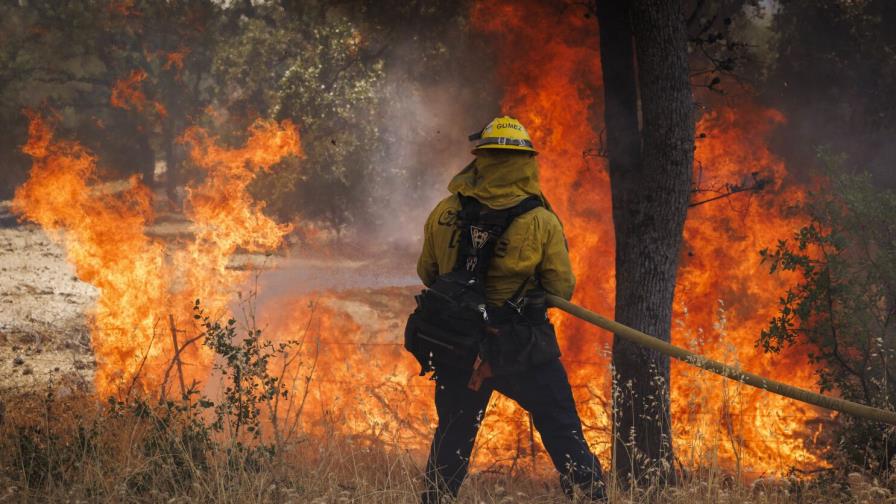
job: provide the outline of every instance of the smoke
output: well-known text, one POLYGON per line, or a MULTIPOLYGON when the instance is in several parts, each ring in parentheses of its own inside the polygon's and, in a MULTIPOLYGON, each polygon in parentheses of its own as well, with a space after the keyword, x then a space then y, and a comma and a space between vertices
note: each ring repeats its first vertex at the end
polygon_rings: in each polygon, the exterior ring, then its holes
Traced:
POLYGON ((817 157, 821 147, 836 155, 845 154, 848 159, 845 168, 869 171, 877 183, 891 187, 896 185, 893 166, 896 161, 896 145, 893 140, 896 129, 896 105, 891 90, 895 82, 896 66, 891 56, 894 39, 887 28, 896 18, 893 3, 881 0, 865 2, 783 2, 767 0, 761 3, 767 8, 765 19, 753 19, 765 29, 753 31, 750 36, 766 32, 766 36, 744 41, 760 50, 754 55, 764 64, 763 74, 758 77, 758 92, 765 103, 781 111, 787 118, 772 140, 772 149, 787 161, 791 174, 802 180, 810 180, 825 162, 817 157))
POLYGON ((427 56, 411 32, 403 40, 394 43, 386 57, 386 68, 378 89, 380 107, 376 126, 381 144, 371 160, 365 195, 356 196, 365 199, 369 215, 354 217, 352 226, 334 243, 329 243, 318 251, 310 247, 293 250, 290 258, 271 264, 277 272, 262 275, 262 299, 276 299, 284 295, 300 295, 319 290, 334 289, 370 288, 419 284, 415 268, 421 245, 424 222, 437 202, 448 196, 447 185, 450 179, 473 159, 468 135, 500 113, 500 93, 496 85, 494 68, 485 60, 490 56, 475 45, 473 34, 463 29, 444 48, 450 68, 443 68, 435 75, 424 69, 432 66, 432 62, 422 63, 427 56))
POLYGON ((425 86, 410 81, 401 75, 391 75, 387 84, 389 95, 404 97, 399 101, 394 101, 387 110, 380 128, 387 143, 382 176, 373 188, 372 197, 376 220, 380 224, 373 234, 374 239, 405 245, 418 241, 429 209, 447 195, 446 186, 450 178, 471 161, 469 133, 482 126, 483 114, 473 106, 473 101, 461 82, 451 82, 435 86, 425 86))
POLYGON ((461 42, 448 49, 454 60, 466 62, 452 75, 439 80, 419 75, 420 56, 413 40, 407 40, 395 50, 382 87, 384 109, 378 125, 383 143, 382 158, 378 162, 369 195, 374 228, 357 230, 357 237, 375 248, 385 246, 398 250, 418 252, 424 221, 436 203, 448 195, 446 188, 449 179, 472 160, 468 135, 499 113, 500 95, 493 84, 494 72, 490 65, 483 64, 483 54, 474 54, 469 45, 461 42))

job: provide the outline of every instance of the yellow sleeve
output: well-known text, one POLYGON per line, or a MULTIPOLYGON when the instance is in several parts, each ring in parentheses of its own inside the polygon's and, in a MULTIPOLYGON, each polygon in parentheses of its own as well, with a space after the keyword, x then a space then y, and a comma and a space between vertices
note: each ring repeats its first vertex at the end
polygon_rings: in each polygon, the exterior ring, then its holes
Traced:
POLYGON ((559 219, 551 213, 551 218, 545 223, 543 241, 543 255, 542 260, 537 269, 542 287, 548 292, 568 300, 572 295, 575 285, 575 280, 570 261, 567 244, 559 219))
POLYGON ((438 266, 436 254, 433 249, 432 223, 435 213, 435 209, 429 216, 424 226, 423 241, 423 247, 417 265, 417 272, 419 277, 425 286, 429 286, 434 282, 438 275, 438 266))

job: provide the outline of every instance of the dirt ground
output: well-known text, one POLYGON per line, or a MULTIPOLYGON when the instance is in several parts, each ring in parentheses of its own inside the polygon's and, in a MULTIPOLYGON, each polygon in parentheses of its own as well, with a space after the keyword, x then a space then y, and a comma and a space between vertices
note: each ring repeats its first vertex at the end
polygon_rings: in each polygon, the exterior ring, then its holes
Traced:
POLYGON ((91 381, 93 366, 88 325, 89 311, 97 295, 96 288, 77 279, 73 266, 66 262, 63 249, 49 238, 39 227, 31 224, 17 225, 6 220, 0 227, 0 390, 31 388, 52 382, 66 381, 85 386, 91 381))

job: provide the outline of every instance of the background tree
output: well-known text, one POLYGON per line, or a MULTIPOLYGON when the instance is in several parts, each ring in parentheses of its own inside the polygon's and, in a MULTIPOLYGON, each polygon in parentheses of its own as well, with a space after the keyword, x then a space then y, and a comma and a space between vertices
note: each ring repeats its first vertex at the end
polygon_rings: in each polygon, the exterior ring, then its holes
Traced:
MULTIPOLYGON (((252 15, 243 14, 215 62, 216 73, 222 76, 223 107, 237 115, 259 112, 297 121, 302 133, 306 159, 259 178, 255 190, 282 217, 296 216, 324 221, 339 229, 376 227, 386 215, 392 226, 407 206, 426 202, 433 167, 419 164, 418 159, 440 159, 451 146, 438 132, 412 129, 423 115, 421 110, 403 109, 445 82, 480 82, 482 70, 472 68, 460 54, 472 54, 465 19, 467 6, 461 2, 416 0, 411 2, 355 0, 340 3, 311 1, 275 3, 251 8, 252 15), (395 133, 407 135, 415 145, 427 134, 434 137, 426 153, 409 153, 408 141, 395 133), (400 185, 402 197, 396 199, 395 186, 400 185), (399 205, 394 212, 385 211, 392 205, 399 205)), ((487 94, 488 86, 455 86, 455 102, 473 108, 494 96, 487 94)))
POLYGON ((370 178, 378 141, 376 137, 377 87, 383 77, 381 59, 371 53, 357 25, 338 9, 332 9, 324 2, 306 2, 302 9, 290 10, 274 3, 253 7, 251 16, 241 15, 229 29, 228 40, 215 57, 213 71, 219 77, 218 102, 229 114, 229 123, 246 124, 259 115, 292 120, 299 126, 306 158, 302 163, 297 160, 283 164, 270 175, 259 177, 254 186, 256 195, 269 203, 271 210, 288 219, 302 210, 303 217, 324 220, 338 227, 345 225, 350 215, 361 214, 363 183, 370 178))
MULTIPOLYGON (((689 80, 687 35, 681 2, 643 0, 627 2, 597 2, 605 96, 605 117, 616 243, 616 320, 668 341, 670 337, 672 305, 684 221, 691 190, 694 138, 693 100, 689 80)), ((655 477, 666 478, 672 471, 671 420, 669 414, 669 359, 616 337, 612 348, 615 379, 614 406, 614 456, 617 473, 637 481, 655 477)))
POLYGON ((896 127, 896 96, 892 91, 896 85, 896 32, 892 28, 896 22, 896 3, 886 0, 871 0, 856 2, 837 0, 791 0, 775 3, 771 19, 772 44, 769 49, 766 73, 759 89, 767 103, 781 110, 788 118, 787 125, 779 129, 772 147, 786 158, 790 166, 804 174, 816 163, 817 146, 827 146, 836 152, 846 153, 855 165, 865 167, 878 182, 893 187, 896 182, 892 168, 896 158, 896 143, 892 140, 896 127))
POLYGON ((1 2, 0 7, 0 121, 4 126, 4 134, 0 136, 0 198, 10 197, 15 186, 24 181, 28 164, 27 158, 17 150, 26 138, 27 119, 22 112, 26 108, 49 107, 60 116, 62 126, 70 131, 80 128, 89 129, 88 119, 91 115, 76 111, 75 104, 90 112, 107 106, 110 83, 106 77, 107 67, 97 53, 97 43, 93 36, 100 31, 100 21, 78 5, 55 2, 34 2, 25 7, 12 2, 1 2))
MULTIPOLYGON (((152 185, 157 150, 170 167, 169 174, 177 172, 176 143, 187 117, 196 115, 209 101, 200 86, 207 71, 208 54, 214 41, 214 29, 208 25, 221 10, 212 2, 101 2, 84 0, 73 2, 28 2, 0 4, 2 32, 7 40, 0 52, 0 118, 10 131, 0 142, 0 161, 4 162, 6 176, 0 196, 6 196, 22 178, 28 164, 16 151, 24 140, 27 121, 22 114, 22 108, 40 108, 58 113, 64 131, 77 137, 97 153, 105 166, 119 172, 139 172, 146 183, 152 185)), ((177 178, 170 175, 168 190, 172 194, 177 178)))
POLYGON ((431 185, 432 169, 419 163, 419 159, 437 159, 451 146, 438 131, 413 130, 415 136, 431 135, 435 138, 428 152, 412 152, 396 132, 413 129, 421 116, 418 110, 404 109, 425 100, 431 90, 468 74, 476 86, 453 85, 451 101, 475 110, 484 90, 482 74, 456 53, 470 54, 465 19, 466 3, 418 0, 408 2, 356 0, 337 2, 314 0, 159 2, 147 0, 82 0, 63 2, 37 1, 0 3, 0 99, 0 116, 9 133, 0 140, 0 161, 3 165, 0 198, 6 199, 23 179, 30 163, 17 151, 26 138, 24 108, 31 107, 61 115, 61 135, 73 136, 97 153, 101 165, 118 174, 140 173, 148 185, 155 183, 156 160, 165 162, 165 190, 171 200, 177 200, 177 187, 202 173, 185 164, 179 138, 188 125, 201 124, 225 139, 236 142, 256 117, 289 119, 299 125, 306 159, 286 161, 258 179, 252 190, 281 220, 301 219, 320 222, 333 229, 374 227, 395 214, 393 207, 430 194, 412 189, 431 185), (398 186, 403 189, 401 199, 392 196, 398 186))

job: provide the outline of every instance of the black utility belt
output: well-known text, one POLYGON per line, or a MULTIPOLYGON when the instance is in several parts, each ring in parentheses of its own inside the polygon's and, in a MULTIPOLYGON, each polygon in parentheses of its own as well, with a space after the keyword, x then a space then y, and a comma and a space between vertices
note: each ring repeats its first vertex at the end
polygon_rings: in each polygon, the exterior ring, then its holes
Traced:
POLYGON ((487 323, 486 336, 481 342, 479 354, 490 363, 494 376, 506 375, 524 371, 532 367, 540 365, 560 356, 560 351, 553 326, 542 309, 541 319, 522 316, 516 312, 506 320, 492 319, 487 323))
POLYGON ((545 305, 525 305, 518 308, 507 303, 500 306, 491 306, 487 308, 487 313, 489 318, 488 323, 504 323, 514 321, 522 322, 526 321, 532 324, 539 324, 547 321, 547 309, 545 305))

